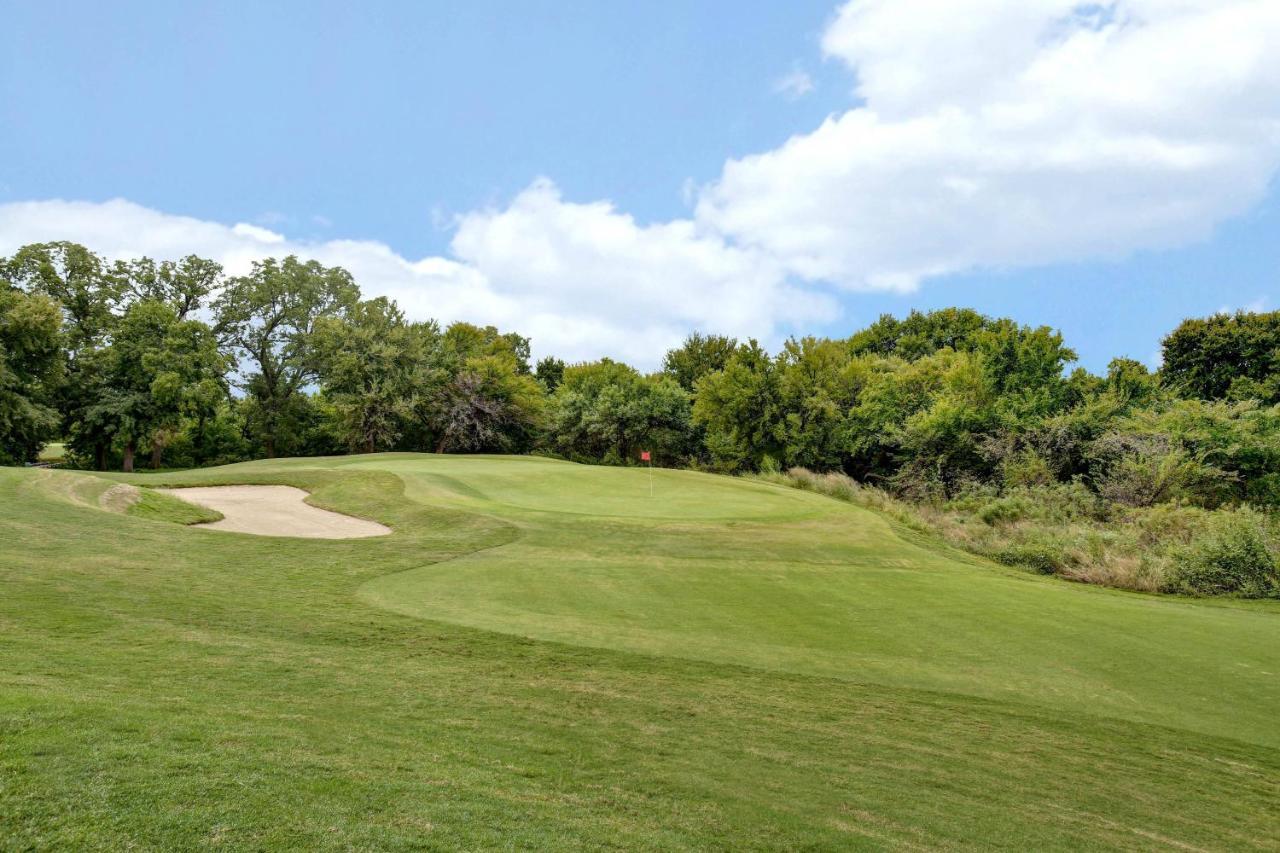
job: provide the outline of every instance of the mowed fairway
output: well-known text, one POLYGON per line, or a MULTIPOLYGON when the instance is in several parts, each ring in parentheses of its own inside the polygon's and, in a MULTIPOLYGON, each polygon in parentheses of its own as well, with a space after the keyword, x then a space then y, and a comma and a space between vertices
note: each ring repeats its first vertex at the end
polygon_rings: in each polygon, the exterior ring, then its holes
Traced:
POLYGON ((1206 602, 1140 596, 1064 583, 990 565, 896 529, 879 516, 817 495, 746 481, 668 470, 647 470, 597 468, 539 459, 402 455, 267 461, 187 473, 108 477, 0 468, 0 847, 485 848, 1123 848, 1276 849, 1280 828, 1280 608, 1268 603, 1206 602), (391 525, 391 536, 346 541, 267 538, 184 527, 98 509, 98 495, 120 479, 141 485, 284 484, 310 489, 315 504, 391 525))

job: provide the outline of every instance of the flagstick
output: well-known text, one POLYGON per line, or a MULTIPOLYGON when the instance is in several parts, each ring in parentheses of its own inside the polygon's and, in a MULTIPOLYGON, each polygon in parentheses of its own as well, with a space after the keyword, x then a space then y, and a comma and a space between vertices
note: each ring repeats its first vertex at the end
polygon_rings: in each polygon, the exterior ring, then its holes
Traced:
POLYGON ((650 497, 653 498, 653 485, 652 468, 652 464, 651 459, 648 463, 649 473, 650 497))

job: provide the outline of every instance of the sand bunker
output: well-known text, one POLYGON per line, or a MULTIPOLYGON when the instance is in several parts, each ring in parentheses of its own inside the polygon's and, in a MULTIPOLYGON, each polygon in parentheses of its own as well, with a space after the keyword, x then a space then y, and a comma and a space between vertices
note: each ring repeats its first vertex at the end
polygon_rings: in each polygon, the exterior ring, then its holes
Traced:
POLYGON ((211 529, 260 535, 334 539, 360 538, 387 535, 391 529, 378 523, 318 508, 304 503, 307 492, 293 487, 276 485, 241 485, 157 490, 190 502, 216 510, 224 516, 223 520, 194 526, 211 529))

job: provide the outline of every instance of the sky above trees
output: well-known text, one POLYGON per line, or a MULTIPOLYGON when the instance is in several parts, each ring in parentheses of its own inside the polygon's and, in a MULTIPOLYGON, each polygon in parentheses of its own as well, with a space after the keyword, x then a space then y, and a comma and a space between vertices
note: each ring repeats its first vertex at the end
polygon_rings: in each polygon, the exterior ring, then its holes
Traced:
POLYGON ((31 242, 70 238, 112 257, 205 255, 242 274, 253 260, 292 253, 351 270, 367 294, 393 296, 410 317, 498 324, 532 337, 535 356, 620 357, 644 367, 694 329, 777 343, 790 333, 847 334, 882 313, 957 304, 1063 329, 1089 368, 1100 369, 1117 353, 1152 362, 1162 334, 1183 317, 1239 308, 1275 309, 1280 297, 1280 193, 1280 6, 1267 0, 1119 0, 1115 3, 855 0, 851 3, 728 4, 473 3, 446 9, 404 2, 361 11, 338 4, 277 4, 248 16, 234 3, 184 10, 160 3, 24 5, 0 37, 0 255, 31 242))

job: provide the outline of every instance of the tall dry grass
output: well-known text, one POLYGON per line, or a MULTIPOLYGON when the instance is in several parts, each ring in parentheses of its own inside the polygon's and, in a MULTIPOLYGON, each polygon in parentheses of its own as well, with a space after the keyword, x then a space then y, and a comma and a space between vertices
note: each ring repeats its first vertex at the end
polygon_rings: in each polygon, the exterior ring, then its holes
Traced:
POLYGON ((994 561, 1076 581, 1145 592, 1188 591, 1179 581, 1179 567, 1199 543, 1206 541, 1224 524, 1238 524, 1245 513, 1249 524, 1259 525, 1271 554, 1280 553, 1280 528, 1276 521, 1243 508, 1212 510, 1172 503, 1146 508, 1125 507, 1106 501, 1079 483, 1022 487, 1003 491, 979 486, 951 500, 935 503, 907 501, 879 488, 860 483, 841 473, 817 473, 801 467, 782 472, 758 475, 758 479, 818 493, 880 512, 911 529, 930 533, 959 548, 994 561))

